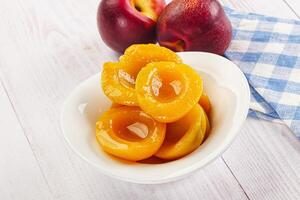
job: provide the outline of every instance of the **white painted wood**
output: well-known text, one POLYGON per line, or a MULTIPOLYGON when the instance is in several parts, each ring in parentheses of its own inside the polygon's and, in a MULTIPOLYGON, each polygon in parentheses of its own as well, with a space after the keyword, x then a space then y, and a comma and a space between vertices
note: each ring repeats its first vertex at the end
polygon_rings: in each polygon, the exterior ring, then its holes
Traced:
POLYGON ((40 170, 40 169, 22 129, 17 119, 7 96, 0 82, 0 155, 0 199, 7 200, 9 199, 14 200, 18 200, 21 198, 25 200, 30 200, 51 199, 52 195, 47 184, 47 182, 40 170))
POLYGON ((300 144, 288 129, 278 124, 274 124, 269 122, 259 122, 253 119, 248 119, 240 134, 240 135, 230 148, 224 153, 223 157, 227 164, 230 168, 247 194, 252 199, 268 199, 272 200, 277 199, 300 199, 300 144))
MULTIPOLYGON (((295 18, 296 16, 286 4, 283 0, 232 0, 221 0, 225 6, 230 6, 228 7, 234 8, 241 11, 257 13, 268 15, 270 16, 274 16, 286 18, 295 18)), ((299 0, 294 0, 297 1, 299 0)))

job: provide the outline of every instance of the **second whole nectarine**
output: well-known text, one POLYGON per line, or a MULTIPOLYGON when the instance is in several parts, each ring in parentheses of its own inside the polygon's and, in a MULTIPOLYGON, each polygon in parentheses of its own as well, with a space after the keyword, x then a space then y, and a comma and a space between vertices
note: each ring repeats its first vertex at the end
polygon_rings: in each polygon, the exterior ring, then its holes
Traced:
POLYGON ((157 24, 157 29, 158 41, 160 45, 167 47, 175 51, 204 51, 223 55, 230 43, 232 36, 232 29, 231 24, 224 12, 223 8, 217 0, 174 0, 164 9, 159 18, 157 24))

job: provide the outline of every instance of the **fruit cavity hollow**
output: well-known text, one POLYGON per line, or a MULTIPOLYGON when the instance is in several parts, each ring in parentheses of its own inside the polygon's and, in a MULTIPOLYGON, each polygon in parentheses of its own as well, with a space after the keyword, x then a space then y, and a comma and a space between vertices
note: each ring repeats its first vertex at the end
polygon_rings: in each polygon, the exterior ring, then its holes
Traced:
POLYGON ((186 48, 186 46, 184 40, 178 39, 180 40, 177 40, 173 42, 166 42, 168 41, 161 42, 162 45, 167 47, 177 52, 181 52, 185 50, 186 48))
POLYGON ((135 10, 136 10, 149 18, 155 21, 156 21, 157 17, 156 14, 152 8, 152 2, 148 0, 131 0, 131 6, 135 8, 135 10))
POLYGON ((153 94, 155 98, 162 102, 167 102, 171 101, 175 98, 181 93, 182 89, 182 84, 180 76, 177 74, 170 72, 165 72, 161 71, 163 72, 159 72, 155 73, 152 77, 151 84, 152 95, 153 94))
POLYGON ((142 119, 143 118, 138 119, 138 116, 132 117, 121 116, 119 117, 114 119, 112 126, 113 131, 115 132, 117 136, 128 141, 139 141, 145 138, 146 138, 149 133, 148 123, 142 119))

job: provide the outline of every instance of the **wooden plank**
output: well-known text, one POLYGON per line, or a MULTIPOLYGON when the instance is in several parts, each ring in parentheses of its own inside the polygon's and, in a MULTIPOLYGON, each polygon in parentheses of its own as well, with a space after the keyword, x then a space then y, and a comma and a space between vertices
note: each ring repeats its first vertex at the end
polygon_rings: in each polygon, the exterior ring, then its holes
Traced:
MULTIPOLYGON (((248 119, 242 130, 240 135, 230 148, 226 152, 223 156, 225 161, 232 171, 235 176, 250 199, 300 199, 300 195, 299 191, 300 185, 300 144, 292 133, 285 126, 272 123, 248 119)), ((232 6, 239 10, 254 12, 281 17, 292 18, 296 18, 293 12, 290 11, 288 6, 282 1, 267 0, 263 1, 257 0, 248 0, 238 1, 224 0, 225 4, 232 6)))
POLYGON ((221 200, 228 199, 237 199, 242 200, 247 198, 244 193, 240 190, 239 186, 232 176, 230 172, 221 159, 219 159, 214 162, 203 169, 198 171, 192 175, 182 180, 166 184, 154 185, 140 185, 123 182, 105 177, 100 175, 94 171, 87 173, 87 172, 93 170, 88 166, 80 171, 84 174, 90 176, 83 180, 84 182, 89 181, 91 196, 96 199, 139 199, 151 200, 156 199, 188 200, 195 199, 221 200))
POLYGON ((52 195, 35 158, 22 129, 17 119, 7 96, 0 82, 0 129, 1 127, 0 136, 1 137, 0 144, 0 194, 0 199, 11 199, 9 200, 28 199, 36 200, 45 199, 51 199, 52 195))
POLYGON ((247 121, 236 141, 233 144, 226 152, 223 157, 227 164, 231 169, 248 196, 252 199, 300 199, 300 194, 300 145, 299 143, 288 129, 277 124, 271 124, 268 122, 259 122, 253 119, 247 121))
POLYGON ((295 18, 296 16, 284 2, 283 0, 262 0, 264 1, 258 0, 238 0, 240 1, 232 0, 221 0, 222 4, 241 11, 257 13, 263 14, 271 16, 276 16, 286 18, 295 18))
POLYGON ((100 40, 96 27, 95 16, 98 1, 85 1, 57 0, 47 1, 29 0, 25 2, 21 0, 10 1, 5 0, 0 7, 0 47, 2 79, 10 97, 16 109, 17 114, 28 138, 30 144, 53 193, 55 199, 154 199, 188 199, 202 197, 206 199, 246 199, 245 195, 223 161, 219 160, 189 178, 179 182, 158 186, 145 186, 125 183, 100 175, 98 171, 82 161, 70 151, 63 140, 59 124, 59 119, 62 102, 70 91, 80 82, 89 76, 99 71, 103 61, 116 59, 117 55, 106 47, 100 40))

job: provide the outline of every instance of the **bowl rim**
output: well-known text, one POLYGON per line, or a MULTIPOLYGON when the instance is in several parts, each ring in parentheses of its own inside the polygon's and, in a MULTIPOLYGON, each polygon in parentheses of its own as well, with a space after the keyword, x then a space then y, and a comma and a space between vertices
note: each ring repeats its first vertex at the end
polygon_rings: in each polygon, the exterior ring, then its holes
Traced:
POLYGON ((213 151, 206 157, 200 161, 194 163, 190 166, 185 167, 177 172, 159 179, 154 180, 148 179, 143 180, 122 176, 117 175, 112 173, 108 170, 99 166, 99 165, 92 161, 87 158, 78 151, 69 139, 66 134, 64 126, 63 121, 65 115, 66 109, 65 110, 67 104, 72 98, 76 93, 78 88, 85 83, 90 79, 101 74, 101 72, 92 75, 85 79, 75 86, 72 90, 67 96, 63 103, 61 108, 60 119, 60 127, 65 141, 75 154, 95 168, 99 169, 100 173, 109 177, 128 182, 142 184, 157 184, 171 182, 179 179, 192 173, 193 172, 206 166, 215 160, 224 153, 232 143, 238 134, 247 117, 248 112, 250 103, 250 89, 249 84, 244 74, 241 70, 236 64, 229 60, 219 55, 207 52, 192 51, 180 52, 176 53, 181 56, 185 54, 191 54, 192 57, 198 54, 201 54, 212 57, 216 57, 223 60, 225 62, 230 62, 232 66, 234 66, 239 74, 241 75, 242 84, 245 88, 245 92, 246 96, 244 104, 244 108, 241 113, 242 113, 241 119, 239 124, 234 127, 231 131, 230 135, 226 136, 225 140, 220 147, 217 148, 213 151))

